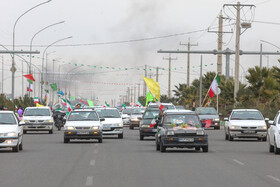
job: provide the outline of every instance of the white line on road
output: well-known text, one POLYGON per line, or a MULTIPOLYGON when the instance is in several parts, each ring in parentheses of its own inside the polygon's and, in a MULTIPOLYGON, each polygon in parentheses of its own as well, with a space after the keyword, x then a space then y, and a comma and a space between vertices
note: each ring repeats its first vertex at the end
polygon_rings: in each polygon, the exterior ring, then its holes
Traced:
POLYGON ((93 145, 97 146, 96 147, 100 145, 97 143, 93 145))
POLYGON ((97 154, 98 152, 98 150, 94 150, 94 154, 97 154))
POLYGON ((272 179, 280 183, 280 179, 276 177, 269 175, 267 175, 267 177, 272 179))
POLYGON ((86 186, 91 186, 93 183, 93 176, 88 176, 86 180, 86 186))
POLYGON ((94 166, 95 164, 95 160, 91 160, 90 163, 91 166, 94 166))
POLYGON ((244 166, 245 164, 240 161, 239 161, 235 159, 233 159, 233 161, 240 165, 244 166))

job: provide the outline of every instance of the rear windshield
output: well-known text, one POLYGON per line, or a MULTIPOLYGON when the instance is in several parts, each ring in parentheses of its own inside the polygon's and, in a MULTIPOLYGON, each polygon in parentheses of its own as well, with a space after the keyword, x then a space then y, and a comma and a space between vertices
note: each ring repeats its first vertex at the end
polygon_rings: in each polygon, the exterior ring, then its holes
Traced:
POLYGON ((98 114, 100 118, 121 118, 121 117, 118 110, 117 109, 111 110, 113 109, 96 109, 96 111, 98 114))
POLYGON ((9 113, 0 113, 0 126, 3 125, 13 125, 17 124, 16 121, 16 120, 13 114, 9 113))
POLYGON ((142 111, 142 109, 140 108, 134 108, 132 112, 132 114, 143 114, 142 111))
POLYGON ((262 115, 259 111, 233 111, 231 115, 231 118, 229 119, 234 120, 264 120, 263 116, 262 115))
POLYGON ((24 116, 50 116, 50 111, 51 110, 47 109, 34 108, 30 109, 32 108, 28 109, 29 108, 25 109, 24 114, 24 116))
MULTIPOLYGON (((165 110, 170 109, 168 110, 172 109, 175 109, 174 105, 170 104, 163 104, 164 108, 163 110, 165 110)), ((158 105, 154 104, 153 105, 149 105, 148 108, 159 108, 158 105)))
POLYGON ((144 113, 143 118, 144 119, 155 119, 155 117, 159 114, 159 110, 148 110, 144 113))
POLYGON ((217 115, 217 112, 215 108, 201 108, 200 111, 199 110, 199 108, 196 108, 196 112, 198 113, 199 112, 199 115, 217 115))
POLYGON ((123 110, 123 114, 131 114, 133 110, 133 108, 126 108, 123 110))

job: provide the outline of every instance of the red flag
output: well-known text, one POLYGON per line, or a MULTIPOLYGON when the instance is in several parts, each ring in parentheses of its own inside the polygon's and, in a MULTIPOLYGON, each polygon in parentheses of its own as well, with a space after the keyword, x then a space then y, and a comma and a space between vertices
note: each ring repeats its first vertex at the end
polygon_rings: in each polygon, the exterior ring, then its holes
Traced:
POLYGON ((151 121, 150 128, 153 128, 156 124, 156 120, 154 119, 151 121))
POLYGON ((24 75, 24 77, 30 80, 35 81, 35 80, 32 74, 26 74, 28 75, 24 75))
POLYGON ((205 128, 209 128, 212 124, 212 120, 209 119, 207 120, 202 121, 205 123, 205 128))

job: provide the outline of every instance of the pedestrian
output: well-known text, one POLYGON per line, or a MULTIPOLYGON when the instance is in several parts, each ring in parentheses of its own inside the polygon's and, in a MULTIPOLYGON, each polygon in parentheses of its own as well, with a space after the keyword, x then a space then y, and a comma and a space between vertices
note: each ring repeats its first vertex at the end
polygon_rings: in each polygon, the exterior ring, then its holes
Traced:
POLYGON ((19 108, 17 112, 19 117, 22 117, 23 113, 23 110, 21 106, 19 106, 19 108))
POLYGON ((5 109, 4 105, 1 105, 0 110, 5 110, 5 109))

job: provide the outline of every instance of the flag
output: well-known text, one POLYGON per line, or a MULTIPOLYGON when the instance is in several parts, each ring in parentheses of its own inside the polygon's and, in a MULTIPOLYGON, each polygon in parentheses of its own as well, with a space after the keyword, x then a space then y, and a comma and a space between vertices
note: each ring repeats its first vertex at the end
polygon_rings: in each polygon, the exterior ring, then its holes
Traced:
POLYGON ((70 100, 73 101, 77 100, 76 99, 76 97, 74 96, 70 96, 70 100))
POLYGON ((35 104, 40 102, 39 101, 38 97, 34 97, 34 104, 37 105, 35 104))
POLYGON ((40 105, 39 103, 36 103, 36 107, 44 107, 44 105, 40 105))
POLYGON ((126 108, 125 107, 128 105, 123 104, 122 103, 122 107, 126 108))
POLYGON ((158 82, 156 82, 151 78, 147 78, 143 76, 142 76, 144 80, 147 85, 149 90, 151 93, 152 94, 156 97, 157 100, 160 100, 160 87, 158 82))
POLYGON ((201 121, 205 123, 205 128, 209 128, 212 124, 212 120, 208 119, 208 120, 201 121))
POLYGON ((58 92, 56 93, 63 96, 64 96, 64 94, 62 90, 58 92))
POLYGON ((148 102, 150 102, 154 100, 154 97, 153 96, 149 91, 146 96, 146 105, 145 106, 149 105, 148 104, 148 102))
POLYGON ((154 119, 151 121, 150 128, 153 128, 156 124, 156 120, 154 119))
POLYGON ((69 101, 69 100, 62 99, 62 101, 63 105, 67 107, 69 113, 70 112, 74 109, 73 108, 70 102, 69 101))
POLYGON ((61 101, 64 106, 67 106, 67 104, 66 100, 61 98, 61 101))
POLYGON ((50 84, 50 86, 54 92, 55 91, 57 90, 57 86, 56 83, 52 83, 54 84, 50 84))
POLYGON ((35 80, 32 74, 28 74, 23 76, 29 80, 35 81, 35 80))
POLYGON ((212 98, 213 98, 216 93, 217 95, 218 86, 220 83, 220 78, 218 74, 217 74, 210 87, 209 93, 209 97, 212 98))
POLYGON ((156 98, 156 102, 160 110, 162 111, 164 107, 160 102, 160 100, 159 102, 156 98))
POLYGON ((106 106, 109 107, 110 106, 105 100, 105 106, 104 107, 106 107, 106 106))
POLYGON ((89 106, 92 107, 94 106, 93 101, 89 100, 87 100, 89 106))
POLYGON ((143 106, 139 100, 136 102, 136 106, 140 107, 143 106))
POLYGON ((27 81, 27 91, 33 92, 33 81, 29 79, 27 81))

